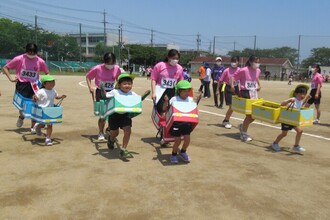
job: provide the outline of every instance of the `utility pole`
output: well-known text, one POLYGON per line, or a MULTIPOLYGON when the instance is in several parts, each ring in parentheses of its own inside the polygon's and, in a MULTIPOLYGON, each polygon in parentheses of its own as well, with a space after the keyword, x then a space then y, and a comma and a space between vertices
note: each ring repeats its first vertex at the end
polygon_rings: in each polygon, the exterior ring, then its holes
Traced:
POLYGON ((119 54, 118 57, 120 67, 121 65, 121 54, 122 38, 122 24, 120 24, 118 30, 119 31, 118 36, 119 37, 118 42, 118 50, 119 54))
POLYGON ((198 31, 197 38, 197 51, 198 53, 200 48, 201 42, 200 35, 198 31))
POLYGON ((214 36, 213 43, 213 54, 215 57, 215 44, 216 36, 214 36))
POLYGON ((79 27, 79 36, 80 40, 79 44, 80 48, 79 47, 80 51, 79 53, 80 57, 79 55, 80 65, 81 68, 82 64, 82 26, 80 22, 79 27))
POLYGON ((256 53, 256 34, 254 37, 254 56, 256 53))
POLYGON ((154 37, 154 31, 155 30, 151 29, 151 35, 150 46, 153 47, 154 43, 153 39, 154 37))
POLYGON ((297 64, 297 68, 296 66, 297 70, 297 73, 299 73, 300 61, 300 47, 301 39, 301 35, 299 35, 298 38, 298 49, 297 64))
POLYGON ((104 48, 105 48, 107 44, 106 33, 106 13, 104 8, 103 17, 104 31, 104 48))
POLYGON ((37 46, 37 34, 38 30, 36 29, 38 29, 37 20, 37 15, 35 15, 35 43, 37 46))
POLYGON ((210 41, 209 48, 209 52, 211 55, 212 42, 213 41, 210 41))

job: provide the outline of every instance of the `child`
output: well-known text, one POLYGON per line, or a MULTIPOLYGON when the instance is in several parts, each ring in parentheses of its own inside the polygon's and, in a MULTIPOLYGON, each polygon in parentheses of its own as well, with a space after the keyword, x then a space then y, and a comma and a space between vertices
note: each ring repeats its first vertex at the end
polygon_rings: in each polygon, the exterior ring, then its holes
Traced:
MULTIPOLYGON (((282 133, 278 135, 276 139, 271 146, 273 150, 277 152, 281 150, 281 147, 279 146, 279 142, 287 135, 288 131, 293 129, 295 130, 297 134, 296 133, 295 143, 292 149, 293 150, 299 152, 304 152, 305 150, 304 148, 299 145, 299 144, 303 131, 299 126, 295 127, 287 124, 282 123, 281 126, 282 133)), ((293 107, 299 109, 302 107, 307 100, 305 100, 305 97, 309 88, 307 85, 299 85, 290 93, 293 93, 289 95, 293 98, 291 98, 282 102, 281 105, 284 106, 289 106, 293 104, 293 107)))
POLYGON ((319 65, 318 64, 314 64, 312 70, 312 77, 311 86, 310 97, 311 97, 306 104, 307 109, 310 105, 314 104, 316 109, 316 114, 317 112, 316 119, 312 122, 315 124, 319 124, 320 122, 320 118, 321 112, 320 108, 321 98, 321 89, 323 81, 323 77, 321 74, 321 70, 319 65))
MULTIPOLYGON (((54 88, 55 84, 55 80, 54 76, 46 75, 41 78, 42 87, 33 97, 33 101, 37 102, 38 106, 43 107, 53 107, 54 105, 54 100, 57 99, 62 99, 66 98, 66 95, 59 96, 57 92, 54 88)), ((53 128, 52 124, 48 124, 47 127, 47 132, 45 140, 45 144, 48 146, 52 145, 51 136, 53 129, 53 128)), ((36 129, 36 135, 41 136, 42 134, 41 129, 46 126, 42 124, 37 124, 36 129)))
POLYGON ((229 121, 233 111, 231 107, 232 103, 232 95, 236 94, 238 96, 239 92, 238 82, 233 82, 233 87, 231 87, 232 82, 231 81, 233 80, 232 76, 241 69, 238 67, 239 57, 234 55, 231 59, 231 66, 225 69, 220 78, 217 84, 218 85, 217 90, 217 95, 220 94, 220 90, 222 90, 221 86, 222 88, 223 83, 225 83, 225 92, 224 90, 225 95, 225 99, 226 105, 230 106, 229 107, 226 113, 226 115, 222 123, 222 124, 225 128, 230 129, 232 126, 229 121))
MULTIPOLYGON (((127 147, 130 138, 131 132, 132 123, 132 119, 130 118, 128 113, 121 114, 115 113, 111 115, 110 114, 109 119, 110 135, 109 135, 107 144, 109 149, 110 150, 114 149, 114 145, 116 141, 116 138, 119 134, 119 128, 123 129, 124 132, 122 148, 120 150, 120 156, 126 158, 133 156, 128 152, 127 147)), ((117 81, 118 81, 117 85, 120 89, 114 89, 111 91, 106 93, 106 97, 108 98, 112 97, 116 95, 126 96, 137 95, 137 94, 131 91, 133 83, 133 76, 124 72, 123 74, 119 75, 117 81)))
MULTIPOLYGON (((184 136, 183 145, 180 151, 180 155, 185 162, 190 162, 190 158, 186 152, 187 149, 190 143, 190 134, 192 131, 192 123, 186 122, 174 122, 171 128, 170 129, 170 134, 175 137, 175 140, 173 145, 172 154, 170 158, 170 162, 177 165, 178 161, 177 155, 178 153, 179 147, 181 143, 181 136, 184 136)), ((176 84, 176 96, 172 97, 169 101, 170 106, 174 102, 193 102, 193 98, 189 96, 191 88, 192 88, 190 83, 185 80, 183 80, 176 84)), ((168 99, 166 95, 165 97, 164 107, 164 111, 169 109, 168 108, 168 99)))

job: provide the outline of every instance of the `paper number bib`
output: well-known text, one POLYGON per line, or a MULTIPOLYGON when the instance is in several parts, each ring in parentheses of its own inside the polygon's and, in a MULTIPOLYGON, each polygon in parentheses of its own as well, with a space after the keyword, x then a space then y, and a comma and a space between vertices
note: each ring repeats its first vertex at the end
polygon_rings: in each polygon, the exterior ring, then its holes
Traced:
POLYGON ((105 90, 110 90, 114 89, 115 85, 115 81, 104 81, 103 83, 102 81, 105 90))
POLYGON ((20 73, 20 77, 23 79, 25 79, 29 81, 33 81, 38 80, 39 76, 38 72, 37 71, 27 70, 22 69, 20 73))
POLYGON ((245 84, 245 88, 249 90, 249 94, 251 99, 258 99, 257 86, 257 82, 255 81, 246 81, 245 84))
POLYGON ((164 88, 174 88, 176 84, 176 79, 166 78, 162 78, 161 82, 161 86, 164 88))
POLYGON ((311 85, 311 89, 315 89, 316 87, 314 82, 312 82, 311 85))

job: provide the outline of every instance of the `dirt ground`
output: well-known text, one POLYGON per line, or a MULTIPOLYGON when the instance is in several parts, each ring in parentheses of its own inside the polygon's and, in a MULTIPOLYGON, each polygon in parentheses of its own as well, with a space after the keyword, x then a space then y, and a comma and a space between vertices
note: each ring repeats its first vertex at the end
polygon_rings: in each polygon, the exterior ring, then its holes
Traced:
MULTIPOLYGON (((152 103, 149 98, 143 102, 143 113, 134 119, 129 149, 135 158, 124 161, 118 158, 118 149, 109 152, 105 142, 97 142, 97 117, 93 116, 91 97, 82 76, 57 76, 56 87, 57 91, 68 96, 63 103, 64 108, 63 123, 54 126, 53 146, 45 147, 43 138, 30 134, 30 123, 28 119, 19 130, 15 125, 18 114, 11 102, 15 84, 9 82, 5 76, 0 75, 0 90, 2 94, 0 98, 0 176, 1 180, 0 193, 0 219, 203 219, 330 219, 330 112, 327 107, 330 103, 330 84, 325 84, 323 90, 321 124, 305 128, 301 143, 307 150, 303 155, 287 151, 275 153, 268 147, 279 133, 278 125, 255 123, 250 126, 249 132, 254 139, 251 143, 240 142, 237 126, 245 116, 234 112, 232 120, 233 128, 229 130, 219 126, 227 109, 218 109, 213 106, 213 99, 202 99, 199 108, 200 123, 192 134, 192 140, 188 151, 192 159, 191 163, 187 164, 182 161, 177 165, 170 165, 169 160, 171 148, 161 148, 155 136, 156 132, 150 118, 152 103)), ((262 88, 260 95, 265 99, 279 102, 288 97, 288 93, 297 83, 290 86, 285 82, 262 81, 262 88)), ((138 77, 134 82, 134 91, 141 94, 150 87, 150 81, 138 77)), ((280 144, 284 147, 291 147, 294 141, 295 133, 291 132, 280 144)), ((194 79, 193 86, 197 89, 200 81, 194 79)), ((122 137, 122 130, 119 141, 122 137)))

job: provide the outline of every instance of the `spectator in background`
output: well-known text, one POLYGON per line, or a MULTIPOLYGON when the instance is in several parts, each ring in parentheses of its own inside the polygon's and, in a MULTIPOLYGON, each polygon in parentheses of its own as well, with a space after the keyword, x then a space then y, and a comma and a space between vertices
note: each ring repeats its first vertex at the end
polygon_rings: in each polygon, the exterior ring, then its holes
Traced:
POLYGON ((183 71, 184 80, 188 80, 186 81, 191 82, 192 79, 189 73, 188 74, 188 69, 186 68, 184 68, 183 71))
POLYGON ((206 61, 204 64, 205 70, 205 74, 203 79, 204 87, 204 96, 205 98, 209 98, 211 97, 210 92, 210 88, 211 74, 212 72, 210 68, 208 63, 206 61))
POLYGON ((203 81, 205 74, 205 62, 203 62, 201 66, 200 66, 198 71, 199 75, 199 80, 200 78, 201 84, 199 90, 202 94, 203 92, 204 83, 203 81))
POLYGON ((225 68, 222 64, 222 59, 221 57, 217 57, 216 59, 216 63, 212 71, 211 77, 213 82, 212 85, 213 91, 214 103, 215 107, 223 108, 224 97, 224 93, 222 90, 223 83, 221 83, 218 87, 219 80, 221 77, 225 68), (216 94, 219 94, 220 100, 220 104, 219 106, 218 99, 218 95, 216 94), (220 88, 218 93, 217 88, 220 88))

